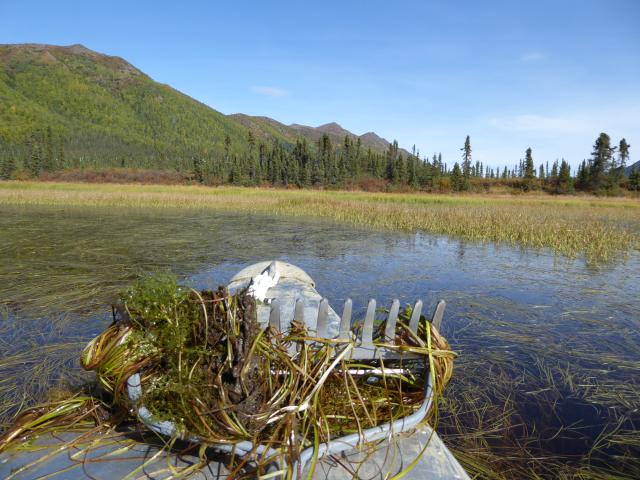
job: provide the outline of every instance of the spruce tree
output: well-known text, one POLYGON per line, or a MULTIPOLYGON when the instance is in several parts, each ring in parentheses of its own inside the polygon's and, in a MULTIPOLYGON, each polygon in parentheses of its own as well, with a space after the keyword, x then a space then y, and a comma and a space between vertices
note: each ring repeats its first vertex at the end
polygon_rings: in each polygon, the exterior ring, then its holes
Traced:
POLYGON ((619 143, 618 152, 619 160, 617 168, 617 171, 614 175, 613 181, 615 185, 619 185, 624 176, 626 165, 629 158, 629 149, 631 145, 628 144, 625 138, 622 138, 619 143))
POLYGON ((463 161, 462 166, 462 174, 463 180, 462 185, 462 189, 467 190, 469 189, 469 178, 471 174, 471 168, 472 152, 470 142, 470 138, 467 134, 463 148, 461 148, 463 161))
POLYGON ((524 172, 524 177, 523 188, 526 190, 530 190, 534 188, 535 170, 531 148, 527 148, 525 153, 524 172))
POLYGON ((227 135, 226 133, 224 140, 224 159, 225 167, 229 168, 230 158, 231 139, 228 133, 227 135))
POLYGON ((0 165, 0 179, 5 180, 9 180, 15 170, 16 166, 14 158, 12 154, 10 154, 5 157, 0 165))
POLYGON ((58 149, 57 164, 58 168, 62 169, 66 168, 65 158, 64 145, 62 138, 59 138, 58 149))
POLYGON ((54 149, 53 142, 53 135, 52 130, 50 126, 48 126, 46 131, 45 140, 45 155, 43 163, 43 170, 48 171, 56 170, 55 169, 54 149))
POLYGON ((192 159, 193 171, 194 179, 199 183, 204 183, 204 179, 203 162, 200 157, 194 156, 192 159))
POLYGON ((41 172, 42 168, 42 155, 40 145, 37 139, 32 135, 30 142, 30 150, 27 165, 27 167, 32 176, 39 176, 41 172))
POLYGON ((576 178, 576 187, 581 190, 587 190, 589 187, 589 170, 586 161, 584 159, 578 167, 576 178))
POLYGON ((593 192, 601 189, 612 186, 609 180, 608 175, 613 157, 615 147, 611 147, 610 136, 603 132, 599 136, 595 143, 589 170, 589 187, 593 192))
POLYGON ((459 191, 463 190, 464 186, 464 179, 461 170, 460 166, 457 161, 454 165, 450 178, 453 191, 459 191))
POLYGON ((558 191, 561 193, 566 193, 572 189, 571 184, 571 178, 570 167, 568 163, 567 163, 563 158, 559 169, 558 180, 558 191))
POLYGON ((624 169, 629 158, 629 150, 631 146, 627 142, 625 138, 622 138, 619 144, 618 151, 620 163, 620 167, 624 170, 624 169))
POLYGON ((396 167, 397 165, 397 153, 398 147, 397 142, 394 141, 394 143, 389 145, 386 154, 385 179, 390 182, 394 182, 397 177, 396 167))

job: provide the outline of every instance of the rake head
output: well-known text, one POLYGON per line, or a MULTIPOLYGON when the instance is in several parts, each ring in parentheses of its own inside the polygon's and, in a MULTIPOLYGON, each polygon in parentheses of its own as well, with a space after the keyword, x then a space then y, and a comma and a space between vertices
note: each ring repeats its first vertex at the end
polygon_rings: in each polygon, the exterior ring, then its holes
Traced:
MULTIPOLYGON (((362 328, 354 329, 352 325, 352 313, 353 303, 351 299, 344 301, 338 336, 329 335, 330 327, 329 302, 323 297, 319 304, 315 321, 315 337, 331 340, 354 340, 356 345, 351 358, 361 360, 390 359, 397 359, 411 357, 411 353, 404 353, 383 347, 386 345, 395 344, 396 336, 396 328, 400 311, 400 303, 399 299, 394 299, 389 310, 384 327, 384 338, 379 342, 374 343, 374 326, 377 302, 374 298, 369 300, 362 328)), ((269 326, 277 331, 282 331, 283 323, 287 324, 281 313, 281 303, 276 297, 270 304, 269 321, 269 326)), ((301 299, 297 299, 295 303, 294 314, 291 320, 302 324, 313 325, 313 319, 305 319, 305 302, 301 299)), ((417 334, 419 321, 422 313, 423 305, 422 300, 417 300, 413 307, 408 327, 413 333, 417 334)), ((438 304, 430 322, 438 329, 440 327, 444 313, 446 302, 442 299, 438 304)))

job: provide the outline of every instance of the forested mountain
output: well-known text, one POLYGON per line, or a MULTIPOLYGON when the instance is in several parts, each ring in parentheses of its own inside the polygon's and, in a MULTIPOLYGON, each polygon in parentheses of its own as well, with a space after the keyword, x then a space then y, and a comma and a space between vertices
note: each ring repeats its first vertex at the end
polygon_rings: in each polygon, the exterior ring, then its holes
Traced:
MULTIPOLYGON (((193 155, 211 160, 235 154, 239 155, 251 149, 250 137, 266 143, 281 141, 285 148, 292 148, 298 139, 306 137, 313 150, 325 127, 289 127, 267 117, 252 117, 240 114, 227 116, 165 85, 158 83, 121 58, 99 54, 80 45, 66 47, 32 44, 0 45, 0 139, 5 150, 12 150, 18 156, 25 155, 30 143, 35 142, 38 136, 50 135, 54 145, 42 146, 59 150, 62 143, 65 156, 77 162, 87 162, 93 166, 132 166, 162 168, 191 168, 193 155)), ((381 153, 389 145, 385 140, 370 142, 365 139, 363 145, 381 153)), ((342 133, 329 132, 332 142, 341 144, 346 134, 355 139, 355 135, 338 127, 342 133)))
POLYGON ((623 138, 617 144, 603 131, 596 140, 591 157, 583 160, 573 177, 568 161, 556 159, 551 165, 548 158, 536 168, 531 148, 524 150, 526 156, 510 168, 495 169, 478 161, 473 162, 470 138, 466 137, 460 157, 447 164, 439 153, 424 157, 415 151, 409 152, 371 132, 358 136, 334 123, 313 127, 296 124, 286 125, 269 118, 241 114, 225 115, 165 85, 158 83, 121 58, 99 54, 80 45, 65 47, 32 44, 0 45, 0 179, 25 178, 55 175, 61 171, 84 172, 125 167, 160 171, 182 180, 210 184, 223 184, 340 187, 351 186, 369 189, 418 189, 428 191, 484 191, 497 184, 526 191, 542 189, 555 193, 567 193, 578 190, 616 194, 621 187, 640 192, 640 171, 623 170, 629 162, 631 145, 623 138))

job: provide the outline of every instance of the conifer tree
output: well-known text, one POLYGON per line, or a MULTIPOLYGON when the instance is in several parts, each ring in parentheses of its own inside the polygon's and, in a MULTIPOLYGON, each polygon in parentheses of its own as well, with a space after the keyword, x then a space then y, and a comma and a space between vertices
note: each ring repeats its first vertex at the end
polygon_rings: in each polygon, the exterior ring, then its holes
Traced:
POLYGON ((619 158, 618 171, 616 175, 615 183, 618 185, 623 178, 628 159, 629 159, 629 150, 631 145, 628 144, 625 138, 622 138, 619 143, 618 152, 619 158))
POLYGON ((5 157, 0 165, 0 179, 5 180, 10 179, 16 167, 15 162, 14 156, 10 154, 5 157))
POLYGON ((45 154, 43 164, 43 170, 48 171, 56 170, 55 169, 54 149, 53 142, 53 135, 52 130, 50 126, 48 126, 46 131, 45 140, 45 154))
POLYGON ((611 147, 609 134, 602 132, 594 144, 589 172, 589 187, 593 192, 611 186, 607 178, 611 164, 615 147, 611 147))
POLYGON ((31 135, 29 142, 29 153, 27 161, 26 166, 30 173, 34 176, 39 176, 42 168, 42 155, 40 145, 36 137, 31 135))
POLYGON ((58 149, 57 162, 58 168, 62 169, 66 167, 65 159, 64 144, 62 138, 59 138, 58 149))
POLYGON ((532 155, 532 151, 530 147, 525 151, 524 174, 524 181, 523 186, 525 190, 529 190, 533 189, 533 184, 535 176, 535 169, 533 160, 532 155))
POLYGON ((568 163, 567 163, 563 158, 559 168, 558 181, 558 191, 561 193, 565 193, 571 190, 571 178, 570 167, 568 163))
POLYGON ((463 162, 462 163, 462 178, 463 176, 462 189, 465 190, 469 190, 469 178, 471 174, 471 168, 472 152, 470 142, 470 138, 467 134, 463 148, 461 149, 463 162))
POLYGON ((192 156, 193 171, 194 179, 199 183, 204 183, 204 179, 203 162, 201 158, 196 156, 194 156, 193 158, 192 156))
POLYGON ((397 157, 398 145, 395 140, 388 148, 386 154, 386 159, 385 176, 386 180, 392 182, 396 181, 397 175, 396 169, 397 165, 397 157))
POLYGON ((583 160, 579 166, 576 177, 576 187, 581 190, 585 190, 589 188, 589 170, 586 161, 587 160, 583 160))
POLYGON ((627 142, 625 138, 621 138, 618 149, 619 159, 619 165, 624 171, 624 169, 629 158, 629 150, 631 146, 627 142))
POLYGON ((455 191, 459 191, 463 190, 464 186, 464 180, 463 175, 461 171, 460 165, 456 162, 451 173, 450 177, 452 189, 455 191))
POLYGON ((226 133, 224 140, 224 157, 225 167, 229 167, 230 157, 231 139, 229 135, 227 134, 226 133))

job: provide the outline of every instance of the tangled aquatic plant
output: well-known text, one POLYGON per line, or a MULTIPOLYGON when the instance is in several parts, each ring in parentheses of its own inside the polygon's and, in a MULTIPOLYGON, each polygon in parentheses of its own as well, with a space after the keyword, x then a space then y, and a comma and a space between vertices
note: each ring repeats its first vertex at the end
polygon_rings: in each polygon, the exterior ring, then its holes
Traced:
MULTIPOLYGON (((133 412, 144 406, 155 421, 168 421, 176 428, 173 436, 206 444, 235 444, 242 441, 265 447, 241 458, 234 458, 229 466, 237 474, 251 461, 259 473, 276 460, 282 465, 294 465, 302 450, 347 434, 357 432, 410 415, 420 406, 424 398, 425 372, 432 376, 436 394, 440 395, 451 377, 454 356, 444 338, 423 318, 417 335, 407 327, 410 310, 400 316, 395 341, 385 344, 383 337, 378 337, 378 345, 411 353, 411 360, 364 362, 350 359, 355 341, 318 339, 302 324, 294 322, 285 332, 261 328, 257 320, 255 299, 243 294, 231 295, 224 289, 200 292, 179 286, 172 277, 156 277, 139 283, 122 295, 122 304, 116 307, 113 324, 88 344, 81 356, 82 366, 95 372, 100 385, 112 396, 113 410, 133 412), (133 374, 140 374, 142 397, 133 400, 126 394, 127 382, 133 374)), ((9 431, 3 438, 6 446, 16 435, 9 431)), ((42 406, 48 415, 55 415, 55 410, 42 406)), ((28 436, 29 429, 21 428, 20 435, 28 436)), ((96 423, 106 420, 103 415, 96 423)))

